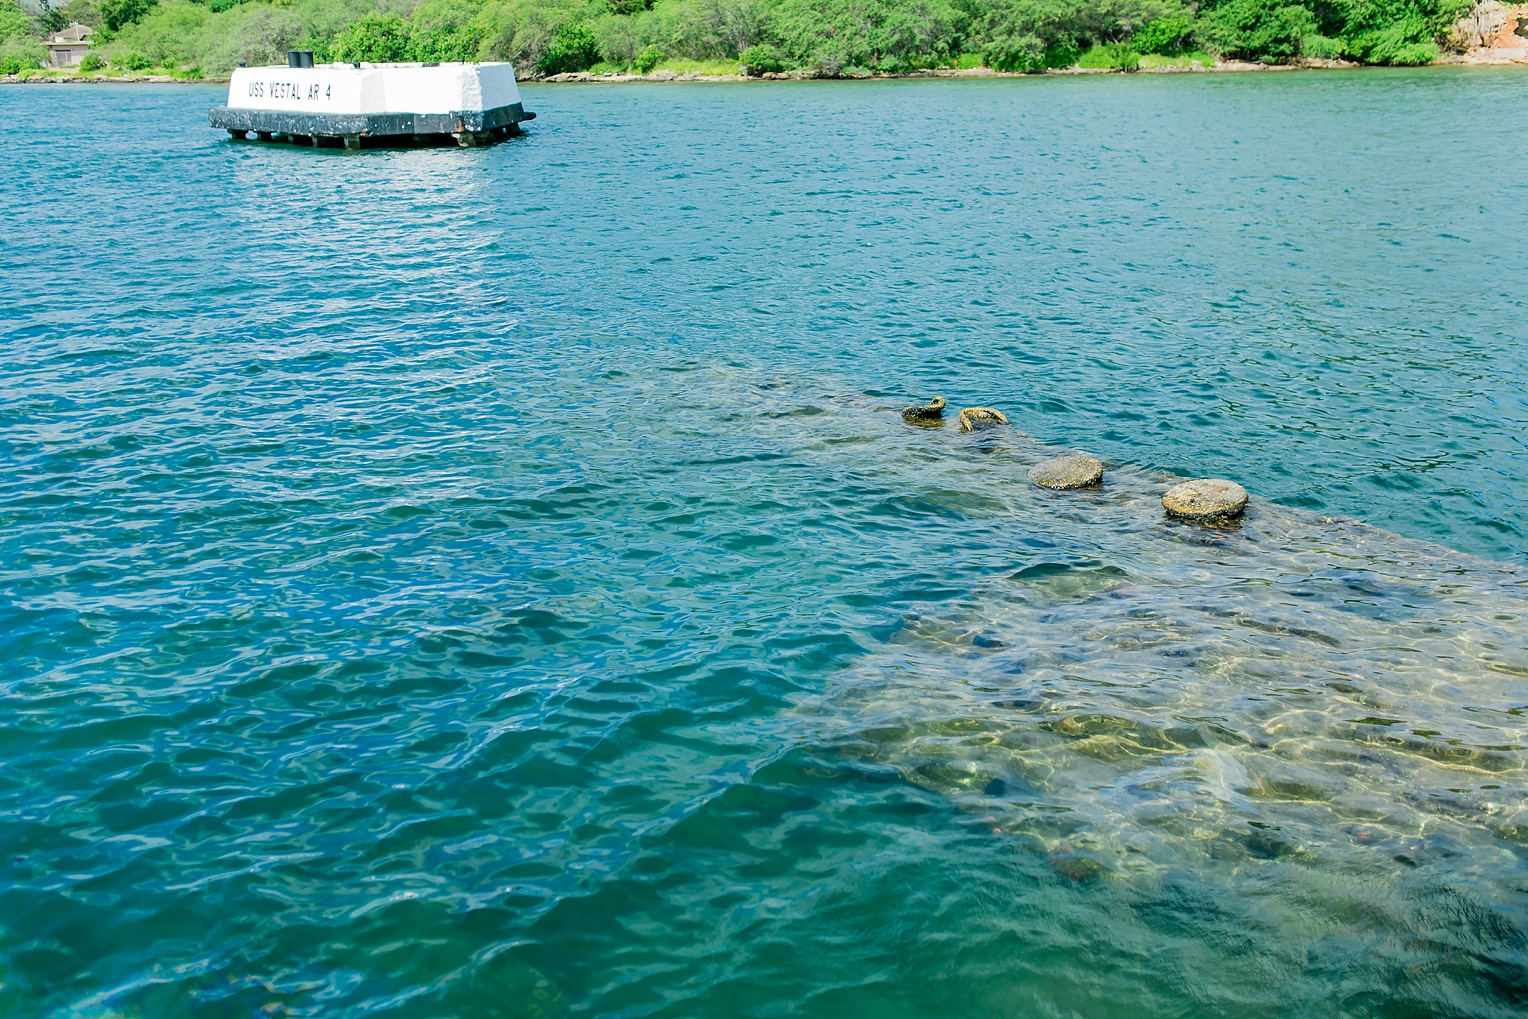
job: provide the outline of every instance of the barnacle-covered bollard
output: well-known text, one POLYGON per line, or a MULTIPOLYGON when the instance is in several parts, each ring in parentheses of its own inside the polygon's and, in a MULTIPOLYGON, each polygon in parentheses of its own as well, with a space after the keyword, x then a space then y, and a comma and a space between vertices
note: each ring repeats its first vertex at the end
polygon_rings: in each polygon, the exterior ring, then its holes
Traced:
POLYGON ((1171 516, 1200 521, 1214 521, 1231 519, 1242 514, 1248 500, 1248 493, 1240 484, 1224 479, 1198 479, 1179 484, 1168 491, 1162 498, 1164 509, 1171 516))
POLYGON ((1102 481, 1103 465, 1097 458, 1084 454, 1076 454, 1045 460, 1028 471, 1029 479, 1038 486, 1050 489, 1061 490, 1079 489, 1097 485, 1102 481))
POLYGON ((987 407, 967 407, 960 412, 959 419, 962 432, 970 432, 985 428, 1008 424, 1006 417, 998 410, 987 407))
POLYGON ((926 426, 941 423, 946 402, 944 398, 935 396, 927 405, 913 405, 901 410, 902 419, 909 424, 926 426))

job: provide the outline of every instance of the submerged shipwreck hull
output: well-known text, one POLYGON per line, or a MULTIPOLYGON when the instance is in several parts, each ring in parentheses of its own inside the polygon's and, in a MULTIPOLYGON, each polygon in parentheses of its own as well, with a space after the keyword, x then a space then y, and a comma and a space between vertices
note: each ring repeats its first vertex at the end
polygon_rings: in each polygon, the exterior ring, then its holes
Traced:
POLYGON ((523 109, 512 67, 509 63, 363 64, 238 68, 231 78, 228 103, 210 108, 209 123, 240 140, 253 134, 261 140, 358 149, 368 145, 432 144, 453 142, 463 146, 487 145, 519 133, 519 124, 536 116, 523 109))

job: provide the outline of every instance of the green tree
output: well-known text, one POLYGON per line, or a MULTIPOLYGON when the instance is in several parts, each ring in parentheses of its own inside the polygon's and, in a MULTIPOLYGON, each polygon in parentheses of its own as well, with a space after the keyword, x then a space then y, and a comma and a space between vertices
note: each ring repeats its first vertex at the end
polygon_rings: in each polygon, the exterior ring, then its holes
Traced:
POLYGON ((1153 19, 1132 35, 1130 41, 1131 46, 1137 53, 1172 55, 1182 51, 1191 31, 1191 22, 1186 13, 1153 19))
POLYGON ((68 23, 61 9, 55 7, 51 0, 41 0, 37 17, 37 24, 43 35, 50 35, 58 32, 67 27, 68 23))
POLYGON ((544 75, 584 70, 598 62, 600 55, 598 39, 586 24, 581 21, 570 21, 559 28, 551 45, 547 47, 537 64, 537 70, 544 75))
POLYGON ((652 41, 659 43, 668 53, 702 59, 734 57, 755 43, 768 41, 781 44, 780 32, 768 33, 770 20, 778 20, 779 0, 660 0, 655 4, 651 18, 640 18, 656 28, 660 36, 652 41))
POLYGON ((966 0, 970 13, 967 43, 979 45, 989 66, 999 69, 1020 70, 1070 66, 1076 62, 1081 51, 1092 44, 1121 42, 1154 20, 1183 13, 1183 7, 1174 0, 966 0))
POLYGON ((1177 0, 1083 0, 1062 8, 1060 15, 1066 29, 1081 37, 1097 43, 1123 42, 1153 21, 1187 13, 1177 0))
POLYGON ((1406 65, 1425 64, 1437 59, 1441 52, 1421 19, 1407 19, 1396 23, 1354 34, 1344 40, 1344 47, 1348 53, 1368 63, 1406 65))
POLYGON ((485 31, 474 19, 478 12, 478 6, 468 0, 423 0, 410 16, 408 29, 409 49, 414 59, 422 61, 470 61, 476 59, 484 41, 485 31))
POLYGON ((767 22, 771 33, 777 37, 783 50, 798 64, 815 65, 829 74, 844 66, 897 70, 919 62, 947 59, 961 51, 960 43, 967 18, 962 10, 946 0, 781 0, 771 8, 767 22))
POLYGON ((1230 0, 1207 11, 1201 11, 1196 36, 1209 51, 1230 57, 1268 62, 1285 62, 1298 54, 1302 38, 1317 34, 1317 22, 1308 8, 1280 0, 1230 0))
POLYGON ((1325 34, 1338 34, 1353 37, 1363 33, 1389 28, 1404 29, 1398 33, 1415 41, 1434 41, 1451 27, 1472 5, 1472 0, 1321 0, 1315 6, 1325 34), (1338 25, 1327 24, 1331 20, 1340 20, 1338 25), (1325 17, 1321 18, 1322 8, 1326 8, 1325 17))
POLYGON ((772 44, 760 43, 749 47, 739 54, 740 63, 747 67, 752 74, 772 73, 782 71, 785 65, 780 53, 772 44))
POLYGON ((1031 32, 1015 35, 1005 35, 990 41, 982 51, 985 64, 994 70, 1007 71, 1024 71, 1037 70, 1044 67, 1046 47, 1040 38, 1031 32))
POLYGON ((1043 66, 1047 68, 1067 68, 1076 65, 1079 60, 1081 52, 1074 38, 1069 35, 1062 35, 1049 44, 1042 55, 1043 66))
POLYGON ((1332 9, 1341 19, 1340 31, 1345 49, 1349 55, 1370 63, 1413 64, 1430 62, 1439 56, 1437 41, 1470 6, 1470 0, 1333 0, 1332 9))
POLYGON ((335 37, 331 49, 334 58, 343 61, 382 63, 409 60, 409 32, 407 24, 397 14, 372 12, 365 15, 335 37))
POLYGON ((99 7, 101 17, 105 26, 114 32, 121 30, 125 26, 138 22, 156 5, 157 0, 100 0, 99 7))
POLYGON ((93 0, 70 0, 60 9, 66 23, 76 22, 95 28, 99 28, 104 24, 98 4, 93 0))
POLYGON ((21 8, 17 0, 0 0, 0 40, 29 37, 32 33, 31 20, 21 8))
POLYGON ((1079 63, 1082 68, 1133 71, 1139 68, 1140 54, 1124 43, 1103 43, 1095 46, 1081 56, 1079 63))
POLYGON ((655 69, 664 56, 659 46, 650 44, 635 56, 633 63, 634 69, 640 74, 649 74, 655 69))

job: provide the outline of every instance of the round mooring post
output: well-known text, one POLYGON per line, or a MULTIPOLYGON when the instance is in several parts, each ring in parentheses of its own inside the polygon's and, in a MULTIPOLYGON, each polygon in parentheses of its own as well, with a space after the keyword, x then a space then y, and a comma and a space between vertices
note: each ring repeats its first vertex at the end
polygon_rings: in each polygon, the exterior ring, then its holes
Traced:
POLYGON ((1197 479, 1174 486, 1162 498, 1162 504, 1168 515, 1194 521, 1212 522, 1232 519, 1242 514, 1247 504, 1248 494, 1240 484, 1224 479, 1197 479))
POLYGON ((1071 490, 1092 487, 1101 483, 1103 472, 1103 462, 1087 454, 1075 454, 1046 460, 1030 469, 1027 476, 1037 486, 1054 490, 1071 490))

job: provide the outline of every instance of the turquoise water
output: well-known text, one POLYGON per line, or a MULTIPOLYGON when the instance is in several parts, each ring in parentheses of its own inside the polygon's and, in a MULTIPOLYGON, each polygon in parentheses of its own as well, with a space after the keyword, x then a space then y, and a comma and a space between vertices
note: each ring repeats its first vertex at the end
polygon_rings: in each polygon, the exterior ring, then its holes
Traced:
POLYGON ((1528 553, 1522 285, 1528 265, 1520 71, 1434 71, 525 89, 531 132, 494 149, 347 153, 232 144, 204 128, 216 87, 1 88, 0 377, 0 1015, 21 1017, 1082 1016, 1516 1016, 1528 1008, 1528 553), (1255 495, 1241 526, 1211 531, 1162 519, 1159 496, 1175 475, 1231 476, 1255 495), (905 427, 895 410, 932 395, 1004 409, 1014 427, 975 435, 905 427), (1080 447, 1111 463, 1099 492, 1041 493, 1024 476, 1040 457, 1080 447))

